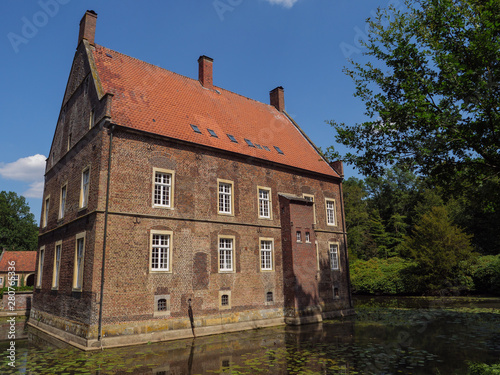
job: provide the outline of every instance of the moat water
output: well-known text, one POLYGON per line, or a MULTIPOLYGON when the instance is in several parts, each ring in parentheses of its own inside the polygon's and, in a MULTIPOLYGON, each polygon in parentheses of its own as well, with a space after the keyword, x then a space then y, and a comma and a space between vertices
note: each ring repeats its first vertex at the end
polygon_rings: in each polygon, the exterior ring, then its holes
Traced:
MULTIPOLYGON (((153 374, 158 375, 177 374, 394 374, 466 374, 469 362, 500 363, 500 298, 417 298, 359 297, 355 299, 356 316, 298 327, 277 327, 170 342, 127 347, 88 353, 54 342, 50 343, 26 330, 27 339, 17 339, 15 343, 15 367, 9 366, 9 342, 0 342, 0 374, 153 374)), ((23 330, 20 324, 16 329, 23 330)))

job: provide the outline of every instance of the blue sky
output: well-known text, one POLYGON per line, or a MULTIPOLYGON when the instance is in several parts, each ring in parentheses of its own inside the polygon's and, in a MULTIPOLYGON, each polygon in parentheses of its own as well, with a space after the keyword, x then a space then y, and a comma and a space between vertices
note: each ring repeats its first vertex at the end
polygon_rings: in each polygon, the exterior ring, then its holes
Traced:
MULTIPOLYGON (((202 54, 214 58, 214 84, 253 99, 269 103, 269 90, 282 85, 285 90, 285 107, 316 145, 325 148, 334 144, 342 154, 347 150, 335 144, 333 129, 324 121, 332 119, 340 122, 353 123, 363 121, 363 104, 353 96, 354 84, 342 71, 349 58, 361 58, 362 47, 357 40, 365 38, 365 21, 379 7, 386 7, 390 2, 397 5, 400 0, 181 0, 146 0, 141 2, 129 0, 86 1, 76 0, 2 0, 3 19, 0 25, 0 54, 2 65, 0 72, 0 121, 2 132, 0 140, 0 190, 13 191, 26 197, 38 221, 41 212, 45 158, 49 151, 78 38, 79 21, 88 8, 97 11, 96 43, 189 77, 198 78, 197 58, 202 54)), ((354 169, 345 167, 346 177, 358 175, 354 169)))

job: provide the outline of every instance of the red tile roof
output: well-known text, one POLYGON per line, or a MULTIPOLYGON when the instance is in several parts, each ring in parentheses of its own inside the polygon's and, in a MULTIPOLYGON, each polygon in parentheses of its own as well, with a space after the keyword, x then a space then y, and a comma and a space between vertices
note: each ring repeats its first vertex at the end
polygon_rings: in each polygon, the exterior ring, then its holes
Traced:
POLYGON ((199 81, 172 72, 97 45, 93 53, 99 78, 105 92, 113 94, 111 113, 113 123, 123 126, 168 137, 229 151, 323 174, 338 177, 338 175, 318 153, 301 132, 284 113, 279 112, 275 107, 242 96, 217 87, 212 90, 203 87, 199 81), (270 151, 247 146, 245 138, 256 144, 269 147, 270 151), (203 134, 194 132, 190 124, 196 125, 203 134), (212 129, 219 138, 211 137, 207 129, 212 129), (231 142, 227 134, 234 136, 239 143, 231 142), (284 154, 279 154, 274 146, 280 147, 284 154))
POLYGON ((15 272, 34 272, 36 267, 36 261, 37 251, 4 251, 1 257, 0 262, 0 272, 8 272, 13 260, 14 262, 15 272))

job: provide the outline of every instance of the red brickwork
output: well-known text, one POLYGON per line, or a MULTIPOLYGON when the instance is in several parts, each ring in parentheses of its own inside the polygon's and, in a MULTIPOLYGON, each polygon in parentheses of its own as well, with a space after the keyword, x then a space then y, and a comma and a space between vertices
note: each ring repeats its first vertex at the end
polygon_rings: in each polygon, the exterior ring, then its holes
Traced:
POLYGON ((47 164, 44 198, 50 198, 47 226, 40 228, 39 247, 45 250, 43 269, 36 272, 41 274, 42 284, 34 292, 32 320, 85 339, 95 339, 97 335, 104 239, 106 235, 103 312, 103 330, 106 336, 147 333, 156 330, 173 330, 189 328, 189 309, 191 305, 195 325, 204 327, 217 324, 278 318, 290 314, 297 317, 312 309, 317 313, 350 309, 344 227, 339 219, 334 226, 327 225, 325 198, 336 200, 336 218, 342 218, 340 188, 341 179, 335 173, 321 174, 250 156, 155 134, 114 123, 111 108, 114 96, 104 93, 95 75, 90 45, 84 40, 78 47, 47 164), (170 234, 171 268, 167 271, 151 270, 151 235, 154 230, 170 234), (156 169, 172 171, 172 205, 166 209, 154 205, 154 173, 156 169), (85 237, 82 289, 74 290, 74 281, 77 237, 85 237), (232 212, 228 215, 219 214, 219 179, 232 183, 232 212), (232 271, 219 271, 219 238, 232 238, 232 271), (260 239, 273 240, 272 270, 261 270, 260 239), (270 189, 270 218, 259 218, 259 187, 270 189), (62 244, 59 286, 53 288, 54 256, 58 241, 62 244), (88 205, 81 208, 82 172, 90 168, 88 205), (328 252, 330 241, 339 244, 339 270, 331 270, 328 252), (110 178, 107 237, 104 228, 108 171, 110 178), (60 218, 61 189, 65 185, 67 193, 64 216, 60 218), (167 311, 157 311, 158 299, 166 299, 167 311), (221 306, 221 294, 228 295, 229 305, 221 306), (112 128, 111 165, 107 164, 112 128), (314 204, 301 198, 305 194, 314 196, 314 204), (302 243, 296 241, 296 231, 301 231, 302 243))

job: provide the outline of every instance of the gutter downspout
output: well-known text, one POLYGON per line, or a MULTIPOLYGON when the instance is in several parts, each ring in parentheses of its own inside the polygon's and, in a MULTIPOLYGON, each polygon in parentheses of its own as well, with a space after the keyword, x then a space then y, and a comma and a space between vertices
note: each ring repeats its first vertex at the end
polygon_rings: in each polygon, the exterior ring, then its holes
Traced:
POLYGON ((340 192, 341 198, 340 200, 341 204, 341 208, 343 228, 344 246, 345 251, 346 267, 346 273, 348 285, 349 303, 350 308, 353 308, 351 288, 350 274, 349 265, 348 253, 347 244, 347 234, 346 236, 347 231, 345 217, 344 205, 343 194, 342 183, 343 185, 343 178, 339 185, 340 187, 340 192))
POLYGON ((109 136, 108 167, 107 179, 106 198, 104 217, 104 224, 103 247, 102 257, 101 276, 100 301, 99 306, 98 336, 98 340, 101 344, 102 348, 102 325, 103 303, 104 292, 105 270, 105 261, 107 238, 107 234, 108 212, 109 204, 110 182, 111 171, 112 151, 112 146, 114 125, 109 125, 108 132, 109 136))

